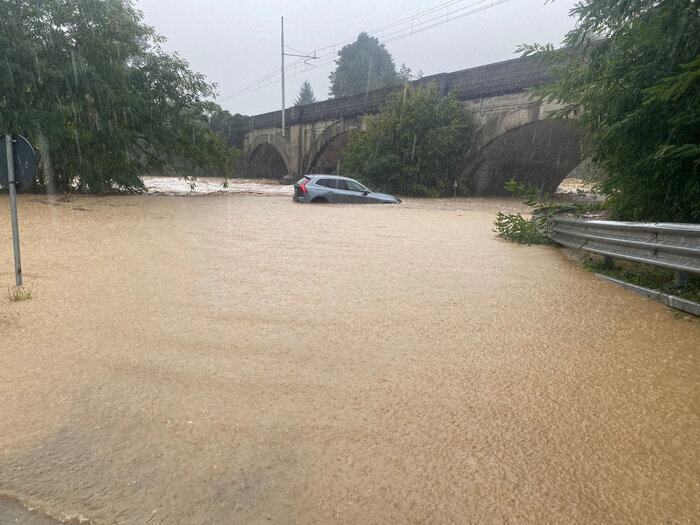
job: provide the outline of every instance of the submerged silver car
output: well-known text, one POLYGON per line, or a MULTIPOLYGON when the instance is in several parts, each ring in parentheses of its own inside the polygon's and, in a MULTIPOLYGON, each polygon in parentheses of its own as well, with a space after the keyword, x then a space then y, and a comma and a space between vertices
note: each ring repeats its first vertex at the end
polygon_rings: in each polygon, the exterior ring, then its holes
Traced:
POLYGON ((293 198, 294 202, 317 203, 383 203, 392 204, 401 203, 400 199, 390 195, 373 192, 356 180, 344 177, 328 175, 320 175, 308 174, 294 184, 294 194, 293 198))

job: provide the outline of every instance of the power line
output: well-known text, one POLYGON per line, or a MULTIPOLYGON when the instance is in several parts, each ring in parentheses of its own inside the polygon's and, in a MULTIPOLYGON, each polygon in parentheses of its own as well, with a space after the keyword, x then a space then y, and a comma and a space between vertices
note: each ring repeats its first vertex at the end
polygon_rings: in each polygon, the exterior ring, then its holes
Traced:
MULTIPOLYGON (((376 28, 366 33, 373 35, 400 24, 415 20, 439 10, 444 9, 456 4, 462 3, 467 0, 452 0, 439 5, 386 25, 376 28)), ((250 92, 250 88, 257 88, 259 83, 261 88, 270 85, 266 81, 278 74, 279 70, 276 69, 263 77, 252 81, 244 85, 230 93, 222 96, 221 100, 227 99, 250 92)), ((318 48, 312 52, 321 60, 336 56, 336 48, 353 42, 353 38, 324 47, 318 48), (327 49, 332 51, 318 56, 318 53, 327 49)), ((302 60, 298 61, 292 62, 285 66, 285 71, 291 69, 299 67, 303 64, 309 66, 302 60)), ((320 67, 321 63, 317 63, 316 67, 320 67)), ((312 68, 306 68, 305 72, 312 68)), ((291 46, 285 45, 292 50, 291 46)), ((476 3, 482 3, 483 1, 476 3)))
MULTIPOLYGON (((374 29, 366 33, 373 35, 380 33, 380 41, 394 41, 399 39, 401 33, 408 32, 405 36, 421 32, 418 28, 425 24, 445 17, 444 23, 451 21, 449 11, 444 15, 421 21, 419 19, 443 9, 448 9, 452 6, 460 4, 467 0, 452 0, 434 7, 374 29), (381 34, 384 30, 411 22, 411 26, 393 32, 388 35, 381 34), (395 36, 389 40, 389 36, 395 36)), ((313 53, 320 62, 310 65, 302 60, 285 65, 285 71, 305 66, 306 68, 289 76, 296 76, 312 69, 330 63, 322 61, 331 57, 335 60, 337 48, 346 44, 354 42, 354 38, 314 50, 313 53), (327 49, 332 51, 319 55, 317 53, 327 49)), ((251 82, 221 97, 221 101, 236 97, 280 82, 271 80, 279 74, 279 70, 275 70, 267 75, 251 82)), ((509 0, 476 0, 451 12, 455 13, 476 6, 484 8, 489 8, 509 0)), ((459 16, 452 19, 462 18, 459 16)), ((430 28, 426 26, 423 30, 430 28)))
MULTIPOLYGON (((451 1, 444 3, 424 11, 412 15, 402 19, 366 32, 369 35, 375 35, 383 33, 386 30, 396 26, 410 22, 414 23, 417 19, 442 9, 446 9, 453 5, 462 3, 467 0, 451 0, 451 1)), ((316 50, 317 52, 322 50, 335 48, 354 42, 354 37, 316 50)), ((478 0, 477 4, 492 0, 478 0)))
MULTIPOLYGON (((380 32, 379 39, 382 44, 393 42, 424 31, 465 17, 492 8, 511 0, 477 0, 446 13, 423 20, 426 16, 462 3, 467 0, 453 0, 372 30, 368 34, 373 36, 380 32), (410 22, 410 26, 395 30, 387 34, 380 34, 389 29, 408 24, 410 22)), ((316 55, 318 62, 311 64, 306 64, 303 60, 291 63, 285 66, 285 71, 290 70, 301 69, 288 75, 288 78, 298 76, 311 70, 334 62, 337 56, 336 49, 341 46, 354 42, 354 39, 315 49, 312 53, 316 55), (332 51, 319 54, 317 53, 327 49, 332 51)), ((219 98, 221 102, 277 84, 282 80, 278 76, 280 72, 278 69, 241 87, 219 98)), ((285 46, 297 51, 290 46, 285 46)))
POLYGON ((284 47, 289 49, 290 50, 301 54, 306 55, 306 53, 286 44, 285 43, 284 47))
MULTIPOLYGON (((453 16, 452 13, 448 15, 450 17, 443 21, 433 23, 423 27, 412 28, 407 34, 392 38, 388 38, 382 41, 382 43, 389 43, 404 37, 419 33, 445 23, 460 19, 470 15, 507 2, 510 0, 482 0, 482 2, 476 2, 481 3, 489 2, 488 5, 483 5, 462 13, 466 9, 474 6, 466 6, 455 11, 454 13, 460 12, 460 14, 453 16)), ((421 22, 420 25, 427 24, 432 21, 438 20, 443 17, 435 17, 435 18, 421 22)), ((399 33, 403 31, 398 31, 395 33, 399 33)))

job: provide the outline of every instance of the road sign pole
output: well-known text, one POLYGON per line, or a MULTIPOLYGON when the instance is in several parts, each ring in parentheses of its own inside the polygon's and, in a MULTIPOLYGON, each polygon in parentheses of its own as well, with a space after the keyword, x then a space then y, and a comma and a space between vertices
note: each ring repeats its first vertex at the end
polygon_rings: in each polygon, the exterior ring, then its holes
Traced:
POLYGON ((286 107, 285 90, 285 61, 284 38, 284 17, 281 17, 281 86, 282 108, 282 137, 285 137, 286 131, 286 112, 285 105, 286 107))
POLYGON ((13 144, 11 135, 5 135, 5 143, 8 174, 8 184, 10 203, 11 218, 13 242, 14 258, 16 286, 22 286, 22 277, 18 221, 16 187, 15 180, 14 165, 13 144))

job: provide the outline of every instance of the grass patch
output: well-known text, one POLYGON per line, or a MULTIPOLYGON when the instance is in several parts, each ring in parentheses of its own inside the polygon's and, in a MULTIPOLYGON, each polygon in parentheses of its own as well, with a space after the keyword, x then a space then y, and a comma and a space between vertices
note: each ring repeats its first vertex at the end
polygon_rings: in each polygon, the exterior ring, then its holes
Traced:
POLYGON ((26 288, 20 287, 11 287, 8 291, 8 297, 11 302, 20 302, 30 300, 32 299, 32 292, 26 288))
POLYGON ((681 286, 674 285, 674 274, 672 270, 623 261, 610 265, 602 258, 588 256, 583 262, 584 267, 592 272, 619 279, 629 283, 680 297, 700 304, 700 276, 691 275, 687 283, 681 286))

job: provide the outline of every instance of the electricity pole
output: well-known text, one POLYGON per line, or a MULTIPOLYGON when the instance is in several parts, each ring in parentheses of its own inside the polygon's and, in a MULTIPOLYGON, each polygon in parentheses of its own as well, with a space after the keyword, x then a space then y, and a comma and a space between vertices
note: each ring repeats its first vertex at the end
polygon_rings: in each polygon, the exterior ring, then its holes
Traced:
POLYGON ((285 107, 286 103, 285 94, 285 56, 299 57, 304 59, 304 63, 309 66, 313 67, 308 61, 318 59, 315 51, 313 55, 290 53, 285 52, 284 35, 284 17, 281 17, 281 86, 282 108, 282 136, 286 136, 286 112, 285 107))
POLYGON ((281 17, 281 86, 282 108, 282 136, 284 137, 286 133, 285 110, 285 60, 284 37, 284 17, 281 17))

